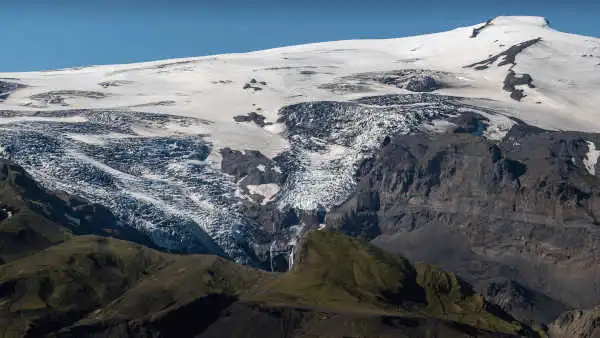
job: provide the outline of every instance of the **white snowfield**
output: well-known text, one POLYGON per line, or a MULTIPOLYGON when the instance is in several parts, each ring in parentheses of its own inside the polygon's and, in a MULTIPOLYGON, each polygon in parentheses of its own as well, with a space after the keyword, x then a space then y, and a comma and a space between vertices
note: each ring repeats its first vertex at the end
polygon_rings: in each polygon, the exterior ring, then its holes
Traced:
MULTIPOLYGON (((366 95, 353 93, 336 93, 318 87, 340 77, 357 73, 415 68, 444 71, 452 74, 453 88, 441 89, 435 93, 495 100, 491 103, 509 114, 543 128, 600 131, 600 39, 558 32, 549 27, 543 17, 497 17, 474 38, 470 38, 473 28, 485 25, 481 24, 440 33, 395 39, 338 41, 294 46, 241 54, 230 54, 121 65, 111 65, 28 73, 0 73, 0 78, 12 78, 29 87, 16 90, 0 105, 0 109, 35 111, 81 108, 130 109, 195 117, 213 121, 212 125, 172 131, 178 133, 208 133, 215 146, 260 150, 268 156, 274 156, 287 146, 287 142, 276 134, 282 130, 273 125, 263 129, 251 124, 233 122, 233 116, 257 110, 273 123, 281 106, 313 100, 344 100, 366 95), (535 88, 525 88, 526 97, 520 102, 513 101, 502 87, 509 65, 479 70, 463 67, 484 60, 518 43, 540 37, 542 41, 517 54, 514 72, 531 74, 535 88), (77 95, 64 95, 63 105, 32 98, 36 94, 72 90, 102 93, 104 97, 77 95), (242 89, 252 78, 266 83, 261 90, 242 89)), ((370 95, 408 92, 403 89, 383 86, 372 86, 370 95)))
MULTIPOLYGON (((187 250, 200 242, 206 247, 217 247, 243 264, 252 261, 245 248, 252 247, 256 238, 269 238, 255 221, 246 217, 238 206, 251 196, 242 196, 244 183, 222 173, 220 149, 257 150, 271 159, 283 153, 292 157, 295 169, 284 168, 282 162, 252 165, 265 178, 245 187, 249 194, 262 196, 261 206, 272 203, 304 210, 327 209, 349 197, 356 185, 354 174, 360 162, 379 148, 388 135, 411 132, 419 128, 440 132, 452 125, 437 115, 455 113, 453 104, 426 95, 415 101, 403 96, 402 102, 385 103, 386 97, 356 103, 349 100, 388 94, 417 94, 381 77, 391 76, 402 83, 406 74, 417 77, 430 74, 443 86, 431 93, 468 98, 458 109, 473 110, 489 119, 489 126, 481 135, 491 140, 500 141, 515 123, 509 116, 546 129, 600 132, 600 39, 553 31, 542 17, 499 17, 485 23, 441 33, 395 39, 335 41, 252 52, 121 65, 110 65, 27 73, 0 73, 0 156, 13 158, 46 186, 65 191, 105 205, 127 224, 146 231, 159 246, 187 250), (517 79, 528 73, 534 86, 515 84, 526 95, 518 102, 502 87, 511 69, 517 79), (334 103, 302 105, 287 110, 287 124, 277 122, 289 105, 317 101, 338 101, 334 103), (267 167, 289 176, 285 182, 272 182, 267 167), (512 47, 537 40, 505 62, 512 47), (253 112, 265 121, 248 120, 253 112), (485 61, 486 67, 467 67, 485 61), (252 245, 239 245, 244 237, 252 245), (430 125, 419 125, 429 118, 430 125)), ((600 146, 590 142, 585 160, 586 169, 594 175, 600 146)))

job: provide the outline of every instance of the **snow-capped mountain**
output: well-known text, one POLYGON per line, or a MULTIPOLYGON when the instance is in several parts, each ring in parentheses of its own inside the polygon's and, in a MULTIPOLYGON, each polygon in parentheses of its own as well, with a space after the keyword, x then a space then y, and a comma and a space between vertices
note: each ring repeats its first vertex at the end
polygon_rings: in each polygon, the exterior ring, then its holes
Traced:
MULTIPOLYGON (((523 124, 549 130, 600 133, 600 39, 554 31, 543 17, 499 17, 484 23, 440 33, 396 39, 339 41, 288 47, 254 52, 121 65, 97 66, 39 72, 0 74, 0 143, 4 156, 13 159, 49 188, 63 190, 105 205, 119 217, 123 224, 148 232, 157 245, 171 250, 215 252, 248 264, 273 263, 274 253, 287 253, 293 240, 305 227, 325 223, 325 214, 351 197, 358 187, 357 171, 397 135, 443 133, 457 126, 462 115, 485 118, 470 133, 496 143, 502 142, 513 126, 523 124)), ((591 175, 596 175, 600 144, 592 137, 587 138, 587 149, 572 163, 581 163, 591 175)))

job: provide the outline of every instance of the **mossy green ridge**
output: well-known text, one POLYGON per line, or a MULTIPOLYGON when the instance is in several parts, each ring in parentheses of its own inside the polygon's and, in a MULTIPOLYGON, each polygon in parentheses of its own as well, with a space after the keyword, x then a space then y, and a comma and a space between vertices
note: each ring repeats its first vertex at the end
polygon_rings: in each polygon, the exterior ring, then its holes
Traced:
POLYGON ((289 305, 296 304, 343 310, 361 310, 377 313, 418 317, 432 317, 449 320, 487 330, 508 333, 531 333, 528 328, 488 303, 467 284, 453 274, 423 263, 412 264, 402 257, 391 255, 359 239, 347 236, 335 231, 314 231, 307 235, 298 255, 297 264, 293 271, 280 277, 252 297, 257 300, 289 305))
POLYGON ((137 319, 180 306, 211 294, 234 296, 242 290, 254 285, 262 278, 268 278, 268 273, 248 268, 215 256, 175 255, 164 253, 125 241, 93 236, 80 236, 19 260, 0 266, 0 326, 5 329, 4 335, 40 336, 80 321, 81 325, 109 320, 124 320, 137 319))

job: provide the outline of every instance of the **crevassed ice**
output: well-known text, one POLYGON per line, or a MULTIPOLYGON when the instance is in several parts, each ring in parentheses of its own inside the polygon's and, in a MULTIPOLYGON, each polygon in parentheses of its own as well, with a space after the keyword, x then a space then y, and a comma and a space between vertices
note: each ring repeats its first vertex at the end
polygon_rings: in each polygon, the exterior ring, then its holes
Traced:
MULTIPOLYGON (((416 128, 426 119, 431 119, 439 114, 445 114, 448 107, 439 106, 437 103, 433 105, 405 107, 401 106, 385 107, 357 104, 343 104, 328 112, 332 117, 326 120, 331 131, 327 136, 325 149, 316 151, 312 150, 303 143, 307 140, 307 135, 301 135, 301 141, 291 144, 300 168, 296 171, 291 173, 278 204, 282 208, 287 205, 303 210, 314 210, 321 206, 329 208, 342 202, 354 191, 357 183, 354 176, 361 161, 374 153, 380 147, 385 136, 396 134, 407 134, 416 128), (342 124, 336 117, 341 117, 342 124)), ((298 114, 311 114, 310 107, 298 114)))

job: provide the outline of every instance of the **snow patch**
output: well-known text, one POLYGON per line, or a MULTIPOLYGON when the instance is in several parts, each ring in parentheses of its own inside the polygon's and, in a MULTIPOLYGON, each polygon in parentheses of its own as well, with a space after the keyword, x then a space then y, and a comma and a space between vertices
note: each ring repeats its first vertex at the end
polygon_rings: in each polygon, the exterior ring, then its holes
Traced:
POLYGON ((66 213, 64 215, 70 222, 74 224, 79 225, 81 224, 81 220, 80 219, 70 215, 66 213))
POLYGON ((517 124, 515 121, 508 117, 501 114, 490 114, 480 111, 476 112, 480 114, 486 118, 488 125, 486 129, 483 133, 483 136, 490 140, 497 141, 501 141, 507 134, 511 130, 513 126, 517 124))
POLYGON ((283 133, 286 129, 284 124, 279 123, 275 123, 273 124, 264 126, 263 129, 268 131, 271 133, 275 134, 279 134, 283 133))
POLYGON ((5 158, 9 157, 9 153, 6 150, 5 146, 1 144, 0 145, 0 158, 5 158))
POLYGON ((87 119, 81 116, 69 117, 53 117, 31 116, 18 116, 14 117, 8 117, 0 118, 0 125, 12 124, 19 123, 44 122, 53 122, 74 123, 83 123, 88 121, 87 119))
POLYGON ((272 183, 257 185, 248 185, 246 186, 250 194, 254 194, 259 195, 264 197, 264 198, 261 204, 264 205, 269 202, 273 200, 274 196, 280 191, 279 185, 272 183))
POLYGON ((453 123, 446 120, 432 120, 430 124, 425 124, 424 127, 427 130, 431 132, 438 133, 442 133, 446 132, 456 126, 457 125, 453 123))
POLYGON ((598 159, 600 156, 600 149, 596 149, 596 146, 594 142, 588 141, 587 140, 588 149, 588 153, 587 153, 583 162, 587 170, 591 175, 595 175, 596 174, 595 169, 598 159))

